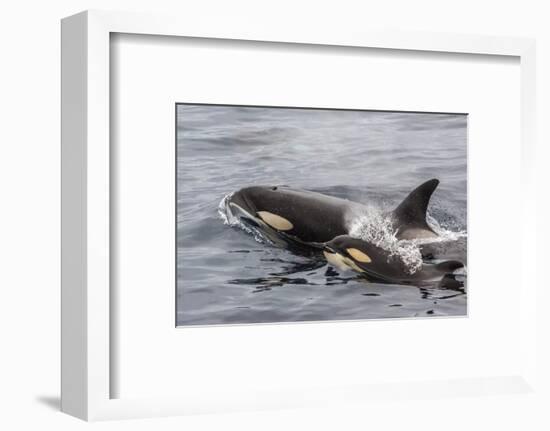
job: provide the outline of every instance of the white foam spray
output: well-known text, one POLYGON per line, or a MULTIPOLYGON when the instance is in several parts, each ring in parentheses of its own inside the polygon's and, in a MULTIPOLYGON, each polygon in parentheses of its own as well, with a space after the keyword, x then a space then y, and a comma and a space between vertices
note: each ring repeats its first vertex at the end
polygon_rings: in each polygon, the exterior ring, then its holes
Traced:
POLYGON ((390 218, 377 208, 367 206, 367 210, 351 219, 349 223, 349 235, 355 238, 361 239, 377 246, 389 252, 390 257, 396 257, 402 260, 408 270, 412 274, 419 270, 422 265, 422 256, 417 242, 412 240, 398 240, 390 218))
POLYGON ((392 224, 391 216, 376 207, 369 207, 360 214, 357 214, 348 221, 350 236, 367 241, 389 252, 390 256, 399 258, 405 265, 409 273, 412 274, 419 270, 422 266, 422 255, 420 249, 421 245, 429 243, 448 241, 453 241, 466 236, 464 231, 455 232, 445 229, 432 217, 428 213, 427 218, 428 225, 439 235, 435 238, 426 238, 410 240, 399 240, 396 235, 396 232, 392 224))

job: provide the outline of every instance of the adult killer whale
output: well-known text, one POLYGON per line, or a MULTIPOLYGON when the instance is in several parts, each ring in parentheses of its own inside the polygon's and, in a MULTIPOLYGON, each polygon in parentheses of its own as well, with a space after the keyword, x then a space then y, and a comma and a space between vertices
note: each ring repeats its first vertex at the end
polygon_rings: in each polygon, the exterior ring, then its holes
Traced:
POLYGON ((438 283, 441 287, 458 287, 464 285, 455 279, 453 272, 458 269, 464 267, 461 261, 447 260, 436 263, 423 263, 413 271, 399 256, 392 254, 386 250, 366 241, 345 235, 341 235, 324 244, 323 253, 329 264, 341 270, 351 270, 363 274, 368 280, 396 284, 429 285, 438 283))
MULTIPOLYGON (((338 236, 349 234, 349 223, 357 216, 365 213, 366 207, 359 203, 311 191, 291 188, 287 186, 254 186, 241 189, 231 195, 226 203, 233 215, 239 218, 245 224, 260 230, 272 241, 280 245, 285 240, 322 249, 325 243, 338 236)), ((426 223, 426 213, 430 198, 440 181, 435 178, 425 182, 412 191, 395 209, 387 214, 398 239, 436 238, 437 234, 426 223)))

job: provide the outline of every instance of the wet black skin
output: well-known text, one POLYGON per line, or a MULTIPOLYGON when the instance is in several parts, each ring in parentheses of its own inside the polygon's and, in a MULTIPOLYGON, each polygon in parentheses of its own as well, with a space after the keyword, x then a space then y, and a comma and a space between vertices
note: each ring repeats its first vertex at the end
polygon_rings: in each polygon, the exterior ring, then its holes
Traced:
MULTIPOLYGON (((358 215, 365 212, 365 207, 358 203, 347 200, 310 191, 291 188, 287 186, 255 186, 244 188, 234 193, 229 202, 231 208, 244 210, 245 214, 239 214, 244 222, 262 228, 267 227, 260 223, 257 211, 266 211, 284 218, 292 223, 293 229, 282 232, 276 232, 283 238, 309 244, 315 247, 329 241, 337 236, 348 234, 348 222, 358 215)), ((437 236, 426 222, 426 212, 430 197, 439 183, 438 179, 433 179, 424 183, 411 192, 393 212, 387 213, 394 226, 398 239, 407 239, 433 237, 437 236)))
MULTIPOLYGON (((361 209, 361 205, 347 200, 325 195, 319 193, 282 186, 254 186, 241 189, 230 198, 230 205, 236 205, 257 219, 257 211, 267 211, 285 218, 292 223, 293 229, 283 232, 286 237, 307 243, 324 243, 339 235, 347 233, 346 219, 352 211, 361 209)), ((244 221, 254 224, 254 219, 244 221)))
POLYGON ((464 266, 461 262, 454 260, 448 260, 435 264, 423 263, 420 269, 411 274, 403 261, 397 255, 392 255, 387 251, 375 245, 360 239, 354 238, 347 235, 343 235, 337 237, 326 243, 324 249, 325 253, 329 253, 338 254, 348 259, 351 259, 364 275, 371 280, 382 281, 388 283, 421 285, 444 281, 449 281, 448 275, 452 274, 456 270, 464 266), (369 257, 371 262, 363 262, 356 259, 350 253, 347 249, 357 249, 369 257))

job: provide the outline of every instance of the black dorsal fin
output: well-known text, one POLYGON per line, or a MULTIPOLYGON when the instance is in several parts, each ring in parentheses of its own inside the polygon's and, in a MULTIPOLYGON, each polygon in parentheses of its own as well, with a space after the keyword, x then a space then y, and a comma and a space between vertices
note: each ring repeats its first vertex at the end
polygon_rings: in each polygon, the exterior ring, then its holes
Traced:
POLYGON ((409 228, 415 228, 426 229, 430 232, 433 232, 431 228, 427 225, 426 218, 426 213, 429 202, 432 195, 440 181, 436 179, 432 179, 422 184, 412 191, 393 212, 393 213, 398 231, 402 231, 409 228))

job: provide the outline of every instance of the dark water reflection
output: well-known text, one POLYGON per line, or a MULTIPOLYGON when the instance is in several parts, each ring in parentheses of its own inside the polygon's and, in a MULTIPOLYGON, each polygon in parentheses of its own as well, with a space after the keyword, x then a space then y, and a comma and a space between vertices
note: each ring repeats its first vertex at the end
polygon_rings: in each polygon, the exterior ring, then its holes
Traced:
MULTIPOLYGON (((328 265, 318 254, 280 248, 260 243, 241 229, 224 225, 218 213, 218 204, 227 193, 251 184, 287 184, 392 209, 413 187, 430 178, 437 177, 442 183, 433 197, 430 213, 443 227, 452 231, 464 231, 466 227, 466 117, 462 115, 243 108, 178 105, 177 284, 177 321, 179 325, 216 324, 409 317, 456 316, 466 314, 467 295, 461 275, 455 287, 389 285, 369 282, 354 273, 341 273, 328 265)), ((466 238, 451 244, 436 244, 427 252, 439 258, 457 258, 466 262, 466 238)))

